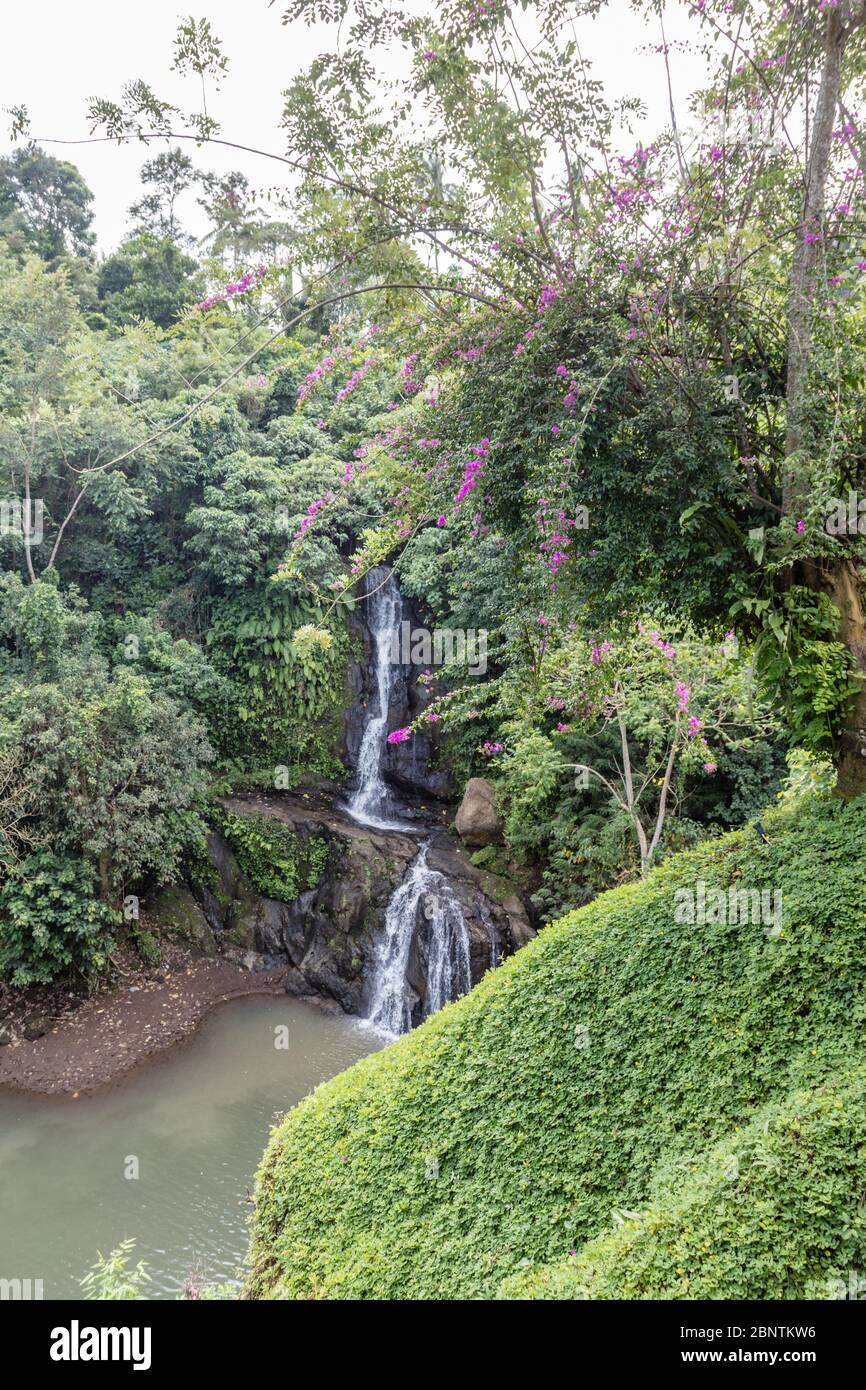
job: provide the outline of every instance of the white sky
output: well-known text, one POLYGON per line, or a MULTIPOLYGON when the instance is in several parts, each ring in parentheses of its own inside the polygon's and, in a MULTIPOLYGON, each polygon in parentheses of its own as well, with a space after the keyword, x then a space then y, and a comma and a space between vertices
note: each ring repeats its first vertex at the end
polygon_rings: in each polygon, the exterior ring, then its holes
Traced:
MULTIPOLYGON (((269 9, 267 0, 205 0, 182 11, 183 0, 150 0, 144 5, 126 5, 111 0, 41 0, 34 12, 26 3, 5 7, 0 65, 0 106, 27 104, 33 133, 50 151, 77 164, 95 195, 95 225, 101 250, 111 250, 125 233, 127 208, 140 194, 138 174, 142 162, 166 146, 100 144, 62 147, 48 144, 46 137, 87 138, 86 108, 90 96, 118 97, 124 81, 142 77, 161 95, 188 109, 197 106, 193 85, 170 71, 174 31, 184 14, 207 15, 230 60, 228 75, 208 106, 223 126, 222 136, 242 143, 282 152, 283 138, 278 126, 283 88, 316 53, 330 47, 326 30, 281 25, 282 0, 269 9)), ((578 37, 585 57, 592 59, 594 76, 603 82, 608 100, 638 94, 648 106, 646 126, 637 133, 648 141, 668 122, 668 96, 662 58, 640 50, 661 40, 657 21, 647 28, 625 0, 612 0, 600 18, 578 20, 578 37)), ((211 147, 183 146, 203 167, 219 170, 243 168, 253 188, 283 183, 279 165, 211 147)), ((686 115, 685 96, 701 82, 703 67, 695 49, 692 53, 672 52, 670 58, 680 119, 686 115)), ((696 36, 697 28, 681 0, 671 0, 665 22, 668 43, 696 36)), ((184 225, 195 235, 205 230, 191 192, 181 210, 184 225)), ((0 153, 8 150, 8 117, 0 116, 0 153)))

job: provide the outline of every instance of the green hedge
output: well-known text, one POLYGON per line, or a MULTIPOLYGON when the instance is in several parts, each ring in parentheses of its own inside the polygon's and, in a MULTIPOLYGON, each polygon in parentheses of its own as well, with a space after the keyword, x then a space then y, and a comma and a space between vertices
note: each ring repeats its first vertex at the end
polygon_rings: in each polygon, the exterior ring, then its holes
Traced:
POLYGON ((643 883, 615 889, 557 923, 420 1029, 320 1087, 277 1126, 259 1172, 247 1293, 255 1297, 444 1298, 514 1296, 608 1296, 628 1287, 638 1296, 803 1296, 848 1266, 866 1271, 866 1239, 858 1198, 864 1189, 862 1080, 852 1074, 864 1040, 866 932, 861 870, 866 858, 866 800, 847 806, 827 801, 765 817, 768 845, 749 828, 670 859, 643 883), (783 931, 763 925, 676 925, 673 892, 700 879, 710 886, 782 890, 783 931), (710 1196, 721 1161, 735 1155, 744 1175, 710 1196), (797 1124, 807 1135, 800 1153, 797 1124))
POLYGON ((758 1111, 753 1121, 695 1160, 673 1162, 657 1178, 648 1208, 639 1213, 617 1212, 613 1229, 557 1264, 529 1270, 506 1281, 502 1292, 514 1299, 770 1299, 839 1297, 835 1284, 849 1287, 849 1273, 864 1274, 866 1249, 866 1069, 808 1091, 799 1091, 758 1111))

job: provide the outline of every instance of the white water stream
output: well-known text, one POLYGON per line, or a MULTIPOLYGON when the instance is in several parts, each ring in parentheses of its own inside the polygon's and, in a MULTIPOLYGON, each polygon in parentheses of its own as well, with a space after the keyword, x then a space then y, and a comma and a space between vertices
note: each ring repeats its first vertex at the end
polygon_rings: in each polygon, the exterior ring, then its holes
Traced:
MULTIPOLYGON (((409 981, 413 972, 417 986, 423 978, 422 1015, 433 1013, 471 988, 469 936, 461 905, 444 875, 427 866, 427 844, 423 845, 388 905, 382 931, 376 945, 373 974, 370 981, 367 1020, 375 1029, 395 1035, 413 1027, 413 1007, 417 1017, 418 990, 409 981)), ((366 600, 367 624, 374 643, 374 692, 359 749, 356 788, 345 808, 354 820, 373 829, 411 832, 413 827, 390 816, 393 801, 383 778, 382 765, 387 735, 390 698, 401 667, 393 661, 394 637, 402 616, 402 599, 392 574, 380 567, 369 575, 370 593, 366 600)))
POLYGON ((361 824, 377 829, 390 830, 409 830, 408 825, 382 815, 383 810, 389 807, 391 798, 382 776, 382 763, 387 734, 389 702, 394 683, 401 668, 391 660, 392 635, 398 628, 401 612, 401 596, 392 575, 379 567, 370 573, 371 594, 367 599, 367 624, 375 644, 375 689, 358 755, 357 786, 347 804, 348 814, 361 824))
POLYGON ((427 866, 427 848, 424 844, 388 905, 383 930, 377 945, 367 1018, 373 1027, 393 1035, 411 1030, 413 1005, 418 997, 409 980, 414 944, 420 957, 416 972, 424 978, 423 1016, 435 1012, 471 988, 469 937, 461 906, 444 875, 427 866))

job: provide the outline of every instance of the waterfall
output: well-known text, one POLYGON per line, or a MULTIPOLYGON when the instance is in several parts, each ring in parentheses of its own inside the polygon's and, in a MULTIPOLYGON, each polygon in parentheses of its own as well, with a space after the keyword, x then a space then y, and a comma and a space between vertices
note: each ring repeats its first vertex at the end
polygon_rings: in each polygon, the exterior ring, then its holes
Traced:
MULTIPOLYGON (((427 865, 428 844, 424 844, 388 903, 383 927, 375 943, 372 969, 367 986, 368 1008, 366 1018, 371 1026, 394 1035, 410 1030, 419 1015, 431 1014, 471 988, 469 931, 459 901, 445 876, 427 865)), ((392 573, 382 566, 369 572, 366 602, 367 625, 373 640, 373 691, 359 748, 356 787, 345 808, 354 821, 373 829, 414 833, 412 826, 389 817, 394 804, 382 774, 391 695, 401 667, 394 659, 394 641, 402 614, 402 598, 392 573)))
POLYGON ((410 1030, 413 1024, 413 999, 417 996, 409 981, 414 943, 417 948, 424 985, 422 1013, 426 1017, 471 988, 471 976, 468 932, 460 904, 444 876, 427 865, 427 844, 420 851, 403 882, 393 895, 387 909, 383 931, 376 947, 367 1020, 373 1027, 395 1035, 410 1030))
POLYGON ((436 1012, 471 988, 471 971, 469 937, 461 906, 443 875, 427 870, 430 877, 425 890, 424 913, 430 925, 430 932, 426 965, 425 1014, 436 1012))
POLYGON ((374 642, 374 664, 375 690, 358 755, 357 787, 345 807, 354 820, 372 828, 391 830, 409 828, 400 822, 384 818, 381 813, 390 807, 390 796, 382 776, 382 762, 387 731, 390 695, 400 667, 392 659, 393 634, 398 630, 401 611, 401 596, 391 573, 379 566, 370 572, 368 579, 371 589, 367 599, 367 623, 374 642))

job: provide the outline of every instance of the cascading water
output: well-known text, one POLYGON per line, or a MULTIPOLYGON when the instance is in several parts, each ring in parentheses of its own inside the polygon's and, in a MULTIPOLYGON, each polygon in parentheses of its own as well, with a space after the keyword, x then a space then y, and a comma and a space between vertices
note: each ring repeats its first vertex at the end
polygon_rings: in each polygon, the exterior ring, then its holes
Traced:
POLYGON ((371 828, 408 830, 406 825, 381 815, 390 805, 391 798, 382 776, 382 761, 386 736, 390 695, 400 667, 392 660, 393 635, 398 629, 401 612, 401 596, 391 573, 381 567, 371 571, 368 579, 370 590, 367 600, 367 623, 375 645, 374 654, 375 690, 358 755, 357 786, 346 807, 353 819, 371 828))
MULTIPOLYGON (((460 903, 444 875, 428 866, 426 842, 387 906, 383 928, 376 945, 373 969, 369 983, 367 1020, 374 1028, 394 1035, 409 1030, 420 1017, 432 1013, 471 988, 469 934, 460 903)), ((412 832, 412 826, 391 817, 392 797, 384 781, 382 769, 391 695, 401 667, 393 660, 393 643, 402 615, 402 598, 392 574, 381 566, 369 573, 366 606, 367 624, 374 643, 374 689, 359 749, 356 788, 345 808, 356 822, 377 830, 412 832)))
POLYGON ((427 870, 429 877, 424 893, 424 914, 430 926, 429 943, 427 948, 425 1014, 435 1012, 471 989, 471 969, 469 936, 461 906, 444 877, 438 872, 427 870))
POLYGON ((383 931, 377 946, 367 1019, 374 1028, 392 1034, 408 1031, 413 1025, 413 1006, 418 998, 408 979, 414 943, 419 949, 424 985, 422 1016, 433 1013, 471 988, 469 936, 460 904, 443 875, 428 866, 426 843, 388 905, 383 931))

